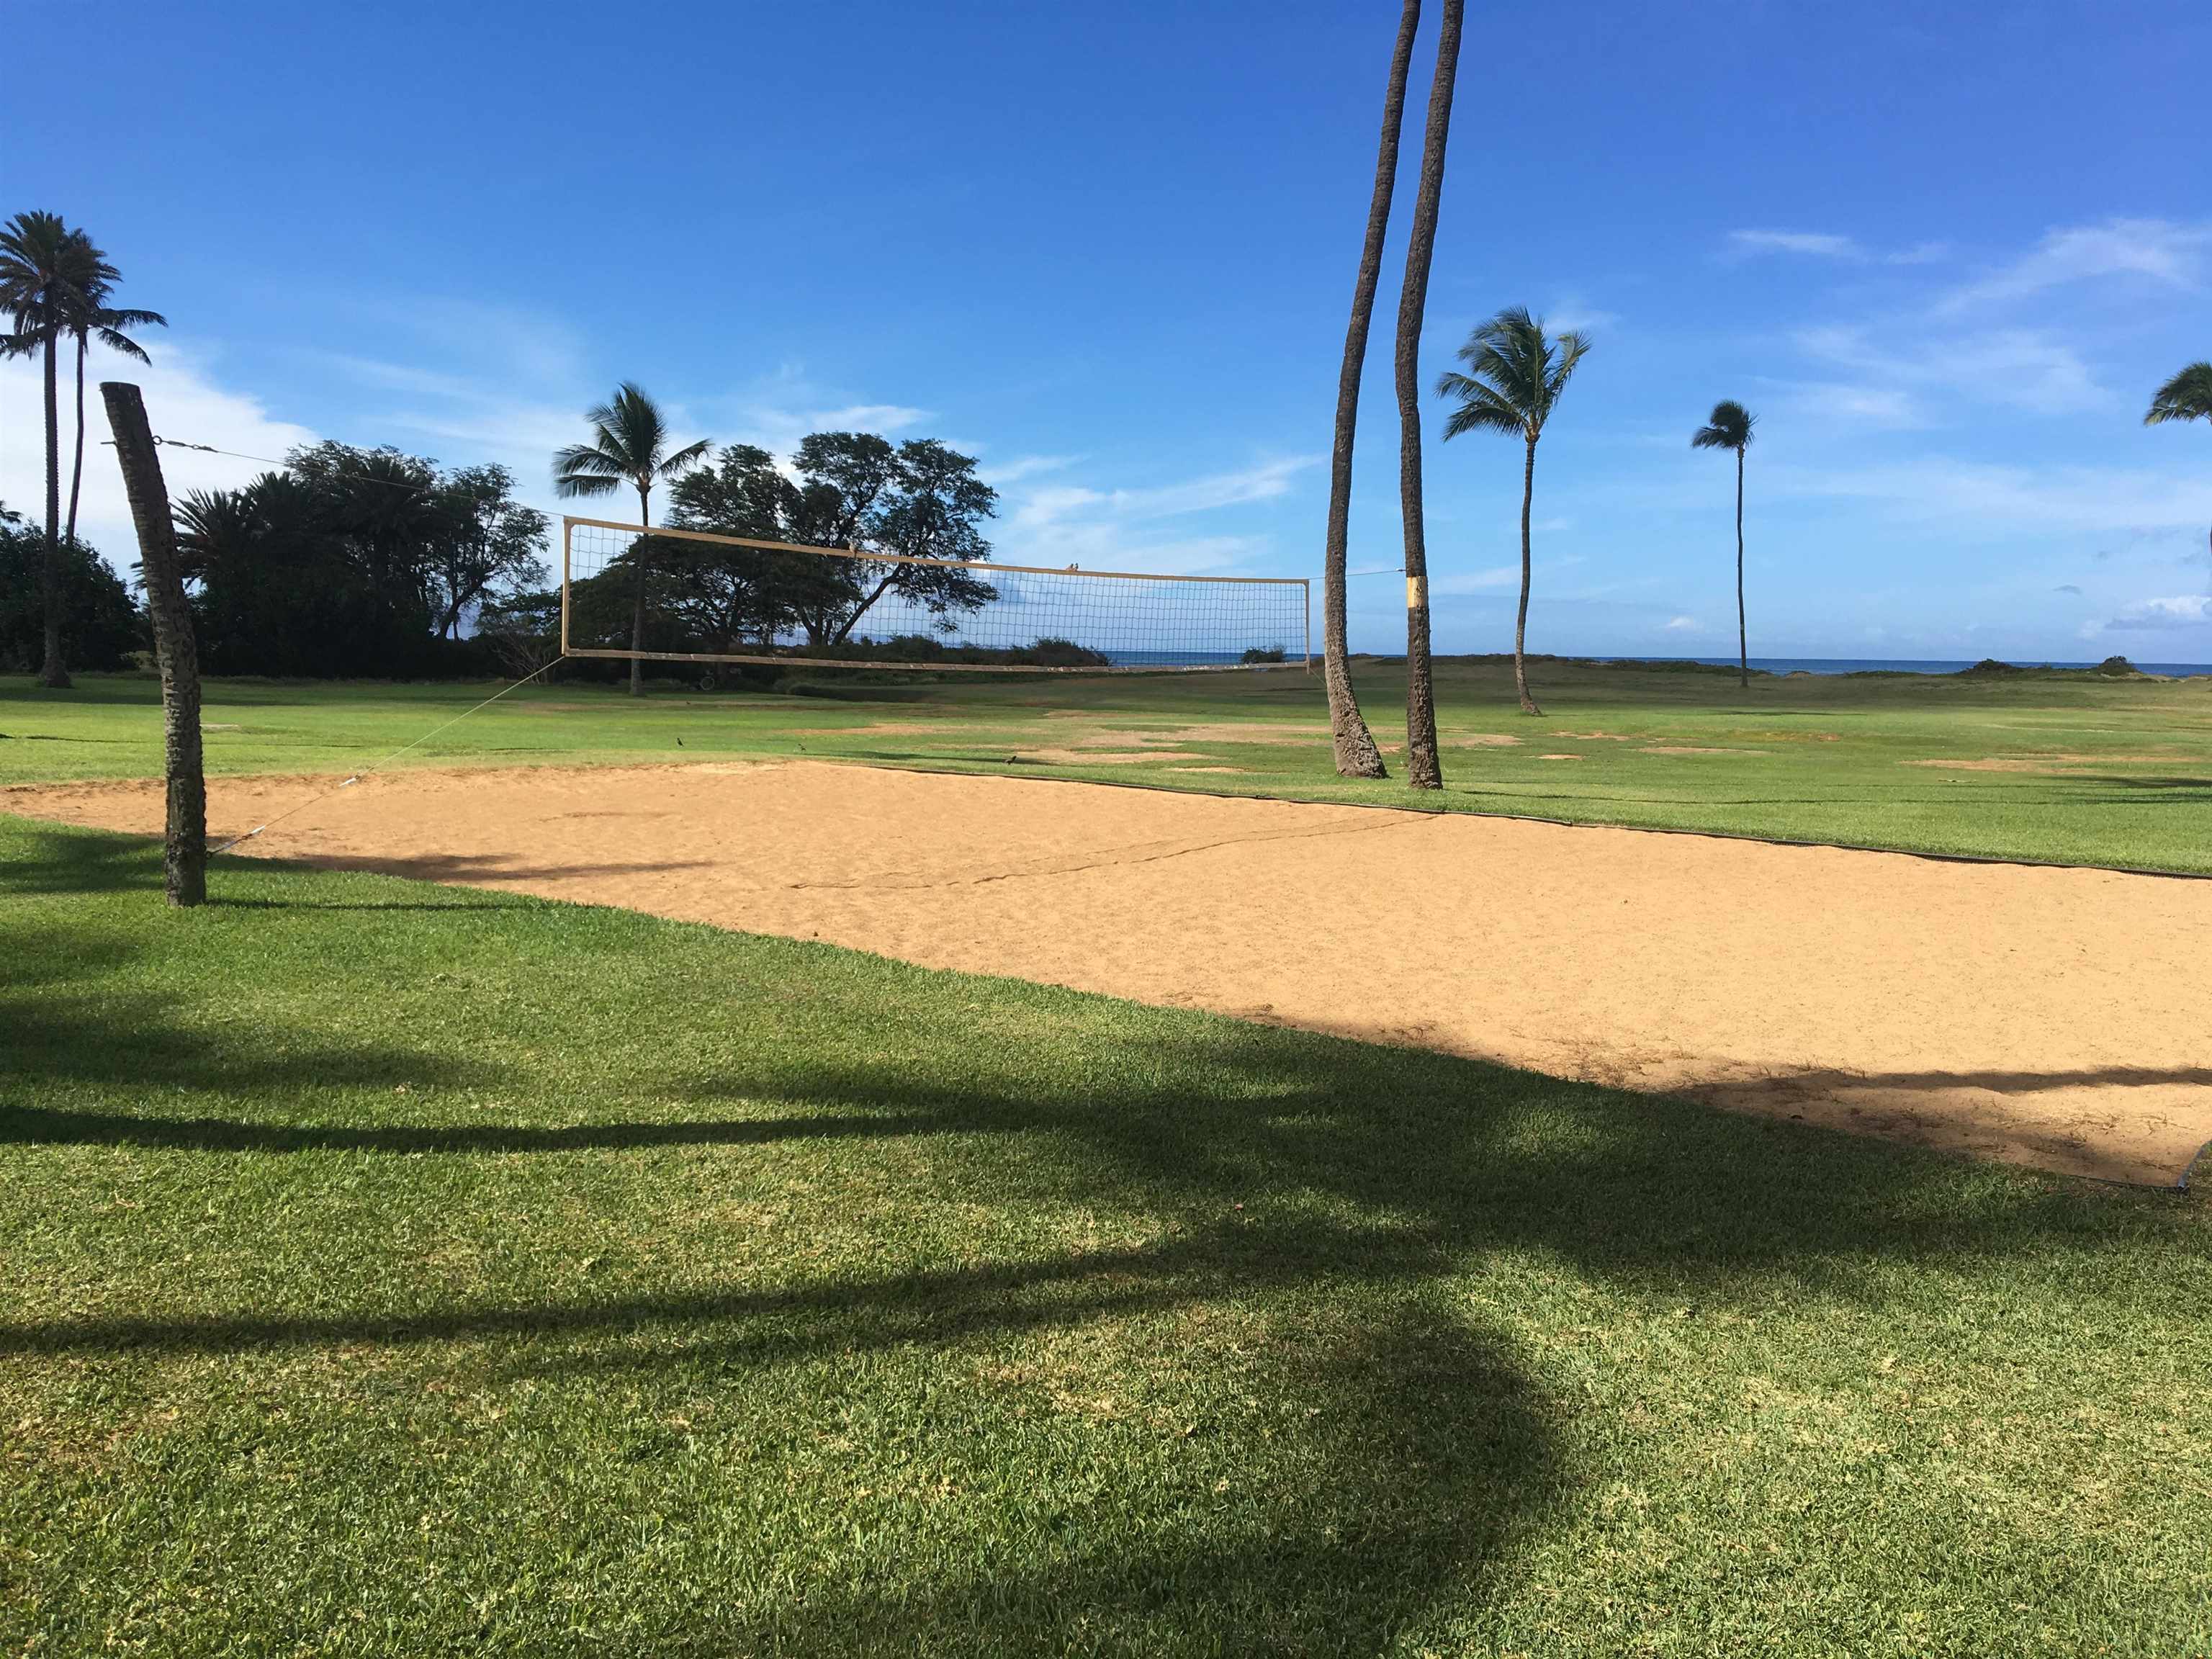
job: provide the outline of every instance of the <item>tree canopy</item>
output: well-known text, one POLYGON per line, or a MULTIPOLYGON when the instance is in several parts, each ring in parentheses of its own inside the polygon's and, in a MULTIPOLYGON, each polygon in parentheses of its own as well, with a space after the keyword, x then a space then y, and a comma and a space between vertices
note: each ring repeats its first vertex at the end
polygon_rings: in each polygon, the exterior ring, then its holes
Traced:
POLYGON ((215 674, 393 677, 477 667, 460 636, 484 604, 544 583, 545 516, 514 501, 512 475, 497 465, 441 470, 434 461, 388 448, 364 449, 328 441, 292 451, 284 466, 237 490, 190 493, 176 509, 203 665, 215 674))

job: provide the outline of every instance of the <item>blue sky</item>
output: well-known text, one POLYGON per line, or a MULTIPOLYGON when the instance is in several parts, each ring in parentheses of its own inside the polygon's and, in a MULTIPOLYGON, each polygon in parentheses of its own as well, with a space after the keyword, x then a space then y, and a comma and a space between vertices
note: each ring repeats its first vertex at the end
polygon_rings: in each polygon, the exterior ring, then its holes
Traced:
MULTIPOLYGON (((1093 567, 1317 574, 1333 398, 1396 8, 1387 4, 970 5, 328 7, 49 3, 11 20, 11 56, 51 72, 14 77, 0 112, 0 212, 47 206, 91 228, 126 273, 125 300, 171 315, 143 380, 158 431, 265 455, 312 434, 511 465, 549 508, 546 458, 620 378, 643 382, 690 434, 786 447, 817 424, 944 437, 977 453, 1003 492, 1000 557, 1093 567)), ((1628 4, 1471 13, 1423 348, 1426 382, 1481 316, 1519 302, 1596 337, 1539 454, 1534 650, 1705 654, 1734 647, 1729 462, 1686 446, 1715 398, 1735 396, 1761 415, 1748 505, 1753 653, 2212 660, 2212 427, 2142 428, 2150 390, 2212 347, 2212 171, 2205 164, 2212 9, 2200 4, 1628 4)), ((1427 501, 1440 650, 1510 647, 1519 478, 1516 445, 1476 435, 1442 446, 1430 406, 1427 501)), ((1436 5, 1431 0, 1408 108, 1407 158, 1362 410, 1353 568, 1399 562, 1389 343, 1436 5)), ((0 369, 0 497, 33 507, 39 469, 34 381, 0 369)), ((1387 574, 1355 582, 1354 645, 1402 647, 1401 586, 1387 574)), ((112 463, 94 451, 86 522, 111 555, 131 556, 112 463)), ((173 454, 172 489, 246 481, 247 464, 173 454)))

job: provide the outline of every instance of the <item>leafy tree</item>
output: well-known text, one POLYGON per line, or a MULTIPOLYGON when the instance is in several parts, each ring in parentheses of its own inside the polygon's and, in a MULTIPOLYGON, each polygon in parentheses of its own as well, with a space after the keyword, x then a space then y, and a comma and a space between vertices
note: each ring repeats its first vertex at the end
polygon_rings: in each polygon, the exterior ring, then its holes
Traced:
POLYGON ((991 583, 954 564, 988 562, 991 547, 981 532, 981 520, 995 514, 996 492, 975 474, 975 461, 935 440, 911 440, 898 446, 891 494, 872 519, 871 542, 883 550, 915 562, 869 563, 856 573, 866 591, 838 625, 831 641, 841 644, 852 635, 854 626, 885 593, 895 592, 941 619, 956 611, 973 611, 998 597, 991 583))
MULTIPOLYGON (((2146 426, 2200 419, 2212 422, 2212 362, 2198 362, 2184 368, 2157 390, 2144 418, 2146 426)), ((2212 532, 2208 532, 2208 550, 2212 552, 2212 532)))
POLYGON ((1401 498, 1408 600, 1407 694, 1408 780, 1417 788, 1441 788, 1442 774, 1436 736, 1426 572, 1418 362, 1462 29, 1463 0, 1444 0, 1424 139, 1424 148, 1398 317, 1395 358, 1395 386, 1401 416, 1401 498))
POLYGON ((508 673, 514 678, 526 678, 544 671, 561 656, 560 631, 562 598, 558 589, 515 590, 486 598, 477 617, 477 636, 489 643, 508 673))
POLYGON ((333 541, 365 577, 370 590, 411 629, 429 632, 433 607, 430 550, 447 526, 440 495, 441 482, 434 462, 387 447, 366 448, 326 441, 289 452, 285 471, 306 492, 315 528, 333 541))
POLYGON ((514 477, 503 465, 489 465, 455 469, 445 474, 430 497, 437 518, 426 547, 425 572, 435 615, 433 631, 440 637, 456 637, 465 613, 497 589, 516 591, 541 587, 548 577, 542 558, 550 526, 548 517, 513 500, 514 477))
POLYGON ((1524 484, 1521 518, 1522 580, 1515 641, 1516 685, 1523 714, 1541 714, 1528 689, 1525 668, 1525 627, 1530 590, 1530 520, 1536 447, 1571 376, 1589 349, 1589 341, 1579 332, 1566 331, 1554 338, 1547 336, 1541 321, 1522 307, 1505 309, 1474 330, 1458 354, 1468 372, 1448 371, 1438 380, 1437 392, 1457 402, 1443 430, 1447 441, 1470 431, 1488 430, 1521 436, 1525 441, 1524 484))
POLYGON ((43 616, 41 684, 52 689, 66 689, 70 684, 64 660, 63 619, 64 560, 60 520, 57 345, 71 314, 82 304, 70 281, 79 268, 79 247, 58 215, 34 210, 17 214, 0 232, 0 309, 9 316, 10 332, 0 340, 0 355, 41 357, 46 461, 45 543, 40 590, 43 616))
POLYGON ((1753 438, 1756 417, 1741 404, 1732 400, 1723 400, 1715 404, 1707 423, 1692 435, 1693 448, 1726 450, 1735 453, 1736 466, 1736 582, 1739 607, 1740 684, 1747 689, 1747 635, 1745 619, 1743 575, 1743 514, 1745 454, 1753 438))
MULTIPOLYGON (((650 526, 650 494, 655 483, 678 477, 703 459, 710 447, 705 439, 672 453, 667 451, 666 423, 658 405, 634 382, 623 382, 611 402, 588 410, 586 418, 592 428, 592 441, 560 450, 555 457, 556 492, 567 498, 610 494, 624 483, 635 488, 639 498, 641 526, 650 526)), ((641 541, 627 556, 635 567, 630 650, 642 652, 651 556, 651 544, 641 541)), ((633 653, 630 667, 630 695, 642 695, 642 659, 633 653)))
POLYGON ((82 231, 70 233, 71 277, 64 331, 75 343, 76 410, 75 444, 64 533, 74 538, 78 514, 85 440, 85 362, 89 341, 95 337, 111 349, 144 363, 150 361, 143 349, 124 331, 128 329, 166 325, 166 318, 152 311, 116 307, 111 303, 120 273, 82 231))
MULTIPOLYGON (((821 643, 826 623, 861 597, 853 561, 770 550, 736 550, 671 538, 662 559, 675 575, 676 592, 665 606, 703 650, 730 653, 742 639, 769 650, 781 633, 814 620, 811 642, 821 643)), ((672 489, 671 523, 678 527, 769 541, 819 545, 844 545, 833 540, 841 525, 855 522, 850 502, 860 494, 864 514, 881 493, 883 480, 862 481, 853 495, 817 473, 803 486, 781 471, 770 452, 752 445, 731 445, 711 464, 688 473, 672 489)), ((891 447, 866 434, 814 434, 800 448, 822 466, 826 438, 881 445, 888 478, 891 447)))
POLYGON ((750 446, 729 446, 712 466, 685 477, 672 495, 678 526, 859 552, 860 558, 828 558, 801 553, 722 550, 672 540, 657 560, 684 574, 686 591, 670 602, 699 637, 734 638, 740 630, 766 642, 789 628, 803 630, 812 648, 842 647, 854 638, 858 624, 886 594, 895 593, 941 618, 977 608, 996 598, 995 587, 971 570, 951 567, 988 561, 991 550, 980 526, 995 512, 996 493, 975 475, 975 460, 933 439, 893 444, 875 434, 837 432, 810 434, 793 454, 794 481, 780 471, 769 453, 750 446), (871 551, 918 563, 864 556, 871 551))
POLYGON ((1334 766, 1341 776, 1384 778, 1388 772, 1357 701, 1348 667, 1346 572, 1349 507, 1358 397, 1397 167, 1406 88, 1420 11, 1420 0, 1405 0, 1388 79, 1376 168, 1340 372, 1335 416, 1325 545, 1324 611, 1324 678, 1330 714, 1334 766))
MULTIPOLYGON (((61 613, 66 634, 80 666, 95 672, 126 669, 144 642, 143 619, 122 579, 94 549, 71 537, 62 544, 63 574, 61 613)), ((43 652, 45 538, 17 514, 0 503, 0 668, 9 672, 30 672, 39 665, 43 652)))

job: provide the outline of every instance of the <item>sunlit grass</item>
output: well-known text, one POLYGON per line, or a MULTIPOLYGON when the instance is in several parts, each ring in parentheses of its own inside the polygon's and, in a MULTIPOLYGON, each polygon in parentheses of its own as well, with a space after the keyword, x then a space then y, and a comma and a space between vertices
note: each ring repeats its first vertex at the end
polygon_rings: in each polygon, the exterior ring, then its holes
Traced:
MULTIPOLYGON (((1443 665, 1439 701, 1447 787, 1439 795, 1336 778, 1330 765, 1319 678, 1297 672, 860 684, 823 675, 802 695, 700 693, 668 682, 641 703, 599 684, 526 688, 434 737, 398 763, 440 765, 808 757, 1478 811, 2020 859, 2212 872, 2212 678, 2174 683, 2086 676, 1759 678, 1744 691, 1727 672, 1539 664, 1547 716, 1529 720, 1516 712, 1506 666, 1459 661, 1443 665)), ((216 772, 343 772, 377 760, 489 695, 498 687, 221 683, 208 691, 208 763, 216 772)), ((161 738, 151 680, 87 678, 73 694, 42 693, 21 678, 0 683, 0 781, 154 775, 161 738)), ((1399 669, 1367 664, 1358 678, 1370 717, 1386 745, 1401 742, 1399 669)))
POLYGON ((143 842, 0 821, 0 1650, 40 1653, 844 1653, 2191 1654, 2212 1634, 2210 1228, 2194 1199, 2093 1187, 1470 1063, 529 899, 223 860, 204 911, 167 911, 143 842))

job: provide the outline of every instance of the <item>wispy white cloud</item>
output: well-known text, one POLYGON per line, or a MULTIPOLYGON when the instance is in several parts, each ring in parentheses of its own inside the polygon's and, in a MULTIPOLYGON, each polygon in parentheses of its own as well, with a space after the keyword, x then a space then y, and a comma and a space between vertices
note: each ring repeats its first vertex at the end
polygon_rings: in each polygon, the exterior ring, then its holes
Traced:
MULTIPOLYGON (((197 489, 237 488, 267 470, 261 462, 240 456, 280 459, 292 447, 317 441, 308 427, 273 416, 260 399, 225 385, 220 377, 221 353, 211 343, 155 335, 145 342, 152 361, 143 364, 95 347, 87 361, 87 431, 79 535, 125 569, 137 559, 135 537, 97 386, 102 380, 127 380, 141 386, 151 425, 158 435, 236 453, 212 454, 180 448, 164 448, 164 479, 173 499, 197 489)), ((40 369, 33 360, 0 361, 0 499, 30 517, 43 517, 45 462, 40 369)), ((70 391, 64 390, 61 419, 64 508, 74 428, 70 391)))
POLYGON ((2212 626, 2212 599, 2202 594, 2151 598, 2130 604, 2101 624, 2102 629, 2116 631, 2163 631, 2212 626))
POLYGON ((1782 252, 1820 258, 1857 261, 1868 257, 1854 238, 1838 234, 1758 229, 1740 229, 1729 234, 1730 247, 1741 253, 1782 252))
POLYGON ((1687 615, 1676 615, 1662 624, 1664 631, 1679 633, 1701 631, 1704 626, 1696 617, 1687 615))
POLYGON ((999 556, 1012 562, 1188 574, 1217 570, 1249 562, 1269 550, 1268 538, 1256 534, 1177 533, 1172 521, 1284 496, 1300 475, 1318 465, 1320 457, 1303 456, 1266 460, 1249 467, 1160 485, 1103 489, 1075 483, 1053 483, 1008 489, 999 556))
POLYGON ((1929 264, 1949 258, 1949 245, 1937 241, 1925 241, 1887 252, 1871 249, 1852 236, 1834 233, 1741 228, 1729 234, 1729 250, 1739 258, 1769 253, 1788 254, 1858 264, 1875 264, 1903 266, 1929 264))
POLYGON ((2194 289, 2204 283, 2208 255, 2212 252, 2212 223, 2182 223, 2161 219, 2115 218, 2096 224, 2051 229, 2033 251, 1951 292, 1939 309, 1952 313, 1976 306, 2018 300, 2080 281, 2132 276, 2169 288, 2194 289))
POLYGON ((2033 467, 1977 462, 1929 454, 1911 460, 1823 468, 1777 460, 1765 470, 1769 490, 1801 497, 1856 500, 1871 505, 1893 520, 1945 525, 1961 535, 1984 537, 1994 531, 2080 533, 2104 537, 2127 533, 2151 541, 2203 538, 2204 524, 2212 520, 2212 479, 2178 468, 2170 471, 2087 465, 2033 467))
POLYGON ((2011 407, 2039 414, 2075 414, 2111 404, 2114 395, 2098 383, 2074 346, 2040 331, 2007 327, 1961 335, 1944 331, 1903 344, 1899 330, 1827 325, 1802 330, 1795 341, 1806 354, 1826 366, 1842 368, 1860 378, 1851 384, 1817 383, 1817 392, 1836 413, 1857 413, 1881 426, 1908 427, 1933 423, 1926 400, 1931 394, 1977 404, 2011 407))

